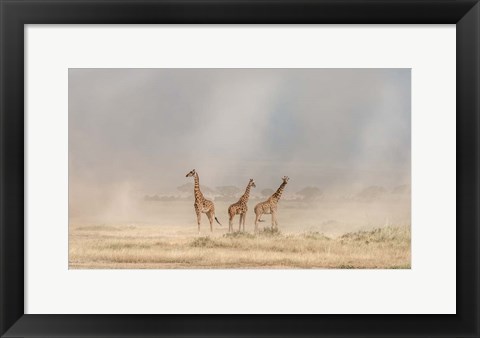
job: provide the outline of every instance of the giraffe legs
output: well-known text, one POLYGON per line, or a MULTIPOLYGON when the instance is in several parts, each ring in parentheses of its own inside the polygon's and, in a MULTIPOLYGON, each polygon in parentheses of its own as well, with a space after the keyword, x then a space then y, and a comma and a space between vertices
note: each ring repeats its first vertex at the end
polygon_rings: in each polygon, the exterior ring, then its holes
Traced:
POLYGON ((233 216, 230 215, 229 218, 229 233, 232 232, 233 232, 233 216))
POLYGON ((243 216, 243 214, 239 214, 239 230, 238 230, 240 233, 241 229, 242 222, 243 216))
POLYGON ((274 227, 278 229, 278 223, 277 216, 276 212, 272 212, 272 230, 274 227))
POLYGON ((213 211, 209 211, 207 214, 208 220, 209 218, 210 226, 210 230, 212 234, 213 232, 213 220, 214 216, 212 215, 214 215, 213 211))
POLYGON ((260 219, 260 217, 263 215, 260 213, 256 213, 255 224, 254 234, 255 233, 259 232, 258 231, 258 223, 260 219))
POLYGON ((243 226, 243 232, 245 232, 245 225, 246 213, 242 213, 240 214, 239 225, 239 231, 242 231, 242 224, 243 226))
POLYGON ((195 206, 195 210, 197 218, 198 230, 198 234, 200 234, 200 228, 201 218, 201 214, 200 210, 196 204, 195 206))

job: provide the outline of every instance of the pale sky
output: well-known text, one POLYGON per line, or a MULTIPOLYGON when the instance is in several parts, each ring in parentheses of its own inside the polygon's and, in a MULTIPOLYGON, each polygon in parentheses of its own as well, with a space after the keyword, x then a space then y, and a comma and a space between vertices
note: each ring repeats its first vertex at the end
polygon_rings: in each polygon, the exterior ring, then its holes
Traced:
POLYGON ((71 189, 85 184, 101 189, 124 182, 147 194, 174 192, 176 187, 189 182, 184 175, 193 168, 199 172, 202 184, 209 186, 234 185, 244 188, 249 178, 254 178, 259 188, 277 188, 283 175, 289 176, 292 192, 310 184, 325 189, 357 190, 370 185, 396 186, 410 183, 411 149, 411 69, 69 69, 69 168, 71 189))

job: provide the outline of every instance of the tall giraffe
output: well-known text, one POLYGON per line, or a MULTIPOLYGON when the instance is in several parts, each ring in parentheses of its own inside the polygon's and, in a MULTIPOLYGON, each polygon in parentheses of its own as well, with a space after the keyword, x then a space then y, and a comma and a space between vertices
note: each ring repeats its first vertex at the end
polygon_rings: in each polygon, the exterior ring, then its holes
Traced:
POLYGON ((185 177, 194 177, 194 195, 195 199, 194 206, 197 217, 198 233, 200 234, 201 213, 206 213, 210 223, 210 229, 213 233, 213 219, 215 218, 216 222, 221 225, 216 216, 215 215, 215 208, 213 202, 205 198, 200 190, 200 186, 198 173, 194 169, 188 173, 185 177))
POLYGON ((250 179, 248 183, 244 194, 240 198, 237 202, 229 206, 228 210, 229 218, 229 232, 233 231, 233 219, 237 213, 240 215, 239 226, 239 232, 243 223, 243 231, 245 231, 245 221, 246 215, 248 208, 247 204, 249 197, 251 187, 256 187, 254 180, 250 179))
POLYGON ((260 217, 264 214, 272 214, 272 228, 277 227, 278 229, 278 223, 276 215, 278 202, 289 179, 286 175, 282 179, 283 181, 275 193, 270 196, 266 201, 258 203, 255 207, 254 210, 256 216, 255 221, 255 234, 258 230, 258 222, 260 221, 260 217))

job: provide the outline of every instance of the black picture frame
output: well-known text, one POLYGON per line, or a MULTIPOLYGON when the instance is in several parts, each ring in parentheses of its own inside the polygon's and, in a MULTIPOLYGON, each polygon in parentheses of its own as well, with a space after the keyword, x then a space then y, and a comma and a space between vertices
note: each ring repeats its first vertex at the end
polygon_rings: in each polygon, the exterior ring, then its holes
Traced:
POLYGON ((480 337, 479 288, 479 97, 480 6, 477 0, 391 0, 344 0, 340 1, 284 0, 97 0, 0 0, 1 40, 0 187, 1 258, 0 331, 2 337, 49 337, 206 336, 231 337, 235 336, 282 337, 288 336, 349 337, 480 337), (456 24, 457 86, 457 150, 457 257, 457 315, 450 315, 53 315, 36 315, 24 314, 24 122, 24 24, 151 24, 155 23, 243 24, 456 24))

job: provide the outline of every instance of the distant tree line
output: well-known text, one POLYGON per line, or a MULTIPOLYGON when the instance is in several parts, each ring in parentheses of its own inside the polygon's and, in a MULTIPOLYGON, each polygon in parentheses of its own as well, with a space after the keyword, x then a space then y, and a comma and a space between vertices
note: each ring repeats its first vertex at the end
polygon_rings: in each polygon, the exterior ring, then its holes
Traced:
MULTIPOLYGON (((382 186, 373 185, 365 188, 350 197, 345 198, 361 201, 373 201, 382 198, 388 194, 399 195, 411 194, 411 189, 410 185, 398 185, 391 189, 388 189, 382 186)), ((243 191, 241 188, 232 185, 224 186, 218 186, 214 189, 207 186, 201 185, 202 192, 207 195, 215 195, 215 200, 232 200, 238 198, 243 191)), ((148 195, 144 196, 144 200, 149 201, 171 201, 181 199, 191 198, 193 196, 194 184, 190 182, 177 187, 177 190, 183 194, 189 194, 186 196, 181 197, 175 196, 160 196, 156 194, 151 196, 148 195)), ((319 187, 313 186, 306 186, 295 193, 297 201, 312 202, 320 200, 324 197, 324 193, 319 187)), ((274 194, 275 190, 268 188, 266 188, 259 191, 262 198, 267 198, 274 194)))

